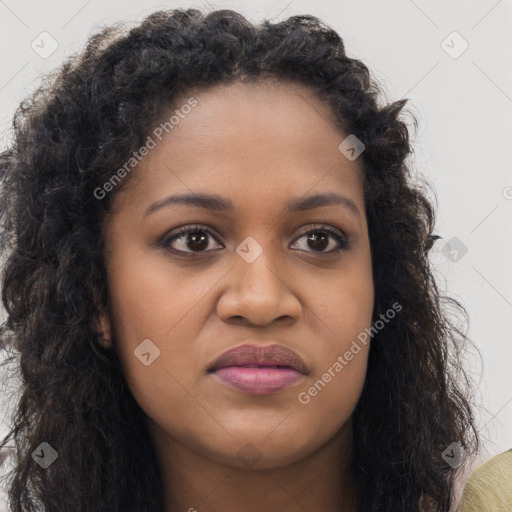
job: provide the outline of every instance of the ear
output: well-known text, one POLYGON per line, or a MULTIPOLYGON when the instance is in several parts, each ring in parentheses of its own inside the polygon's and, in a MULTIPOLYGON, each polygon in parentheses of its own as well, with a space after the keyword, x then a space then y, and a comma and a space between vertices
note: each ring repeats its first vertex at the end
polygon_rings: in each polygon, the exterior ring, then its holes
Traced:
POLYGON ((105 348, 110 348, 112 345, 111 328, 110 319, 107 313, 103 310, 94 314, 93 318, 91 320, 91 327, 93 331, 99 335, 98 343, 105 348))

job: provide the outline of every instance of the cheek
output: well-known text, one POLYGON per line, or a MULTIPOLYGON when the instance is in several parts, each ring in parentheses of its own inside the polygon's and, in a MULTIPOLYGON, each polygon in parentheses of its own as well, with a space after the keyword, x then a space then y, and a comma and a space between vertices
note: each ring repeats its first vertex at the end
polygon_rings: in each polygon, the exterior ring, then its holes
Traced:
MULTIPOLYGON (((209 424, 195 397, 200 394, 197 378, 204 370, 194 340, 198 338, 201 326, 196 317, 207 314, 201 299, 214 284, 204 280, 196 287, 184 286, 178 277, 166 281, 154 268, 143 267, 132 273, 120 274, 112 279, 112 319, 117 350, 121 363, 123 373, 134 398, 149 418, 163 427, 172 436, 179 439, 186 437, 191 425, 203 426, 209 424), (176 295, 181 300, 172 300, 176 295)), ((203 434, 208 436, 208 427, 203 434)))
POLYGON ((315 361, 308 384, 298 391, 297 399, 301 406, 313 416, 325 418, 319 428, 327 432, 334 430, 350 416, 360 396, 365 379, 371 338, 368 334, 371 326, 374 303, 374 293, 372 276, 368 266, 362 266, 358 270, 337 280, 331 280, 328 286, 323 286, 323 293, 317 288, 310 296, 309 305, 314 313, 315 321, 315 361))
POLYGON ((122 342, 120 348, 124 350, 134 349, 136 344, 147 338, 153 339, 158 345, 164 344, 165 340, 173 339, 173 346, 179 350, 180 345, 188 346, 184 331, 190 339, 201 329, 196 317, 205 297, 215 286, 219 276, 203 273, 195 279, 190 269, 182 269, 175 267, 170 271, 168 262, 160 256, 148 257, 148 254, 124 253, 117 260, 117 264, 111 263, 109 271, 109 286, 111 298, 111 309, 112 319, 117 328, 118 336, 122 342))
POLYGON ((313 331, 318 339, 316 346, 321 347, 322 360, 325 365, 329 362, 325 357, 332 357, 336 354, 342 354, 349 349, 352 341, 361 333, 371 325, 374 305, 374 287, 370 263, 365 264, 353 265, 345 272, 335 275, 331 275, 328 280, 317 282, 309 288, 307 308, 311 310, 316 318, 306 321, 315 323, 316 327, 313 331))
POLYGON ((201 299, 216 282, 205 278, 191 285, 190 277, 182 276, 179 271, 171 273, 158 262, 145 260, 125 252, 116 264, 112 263, 108 273, 111 308, 111 320, 115 343, 126 379, 135 398, 144 409, 153 407, 152 402, 163 404, 171 396, 180 401, 180 382, 190 390, 194 385, 189 376, 200 371, 199 365, 194 366, 194 341, 200 330, 200 324, 196 319, 202 310, 201 299))
POLYGON ((330 315, 323 316, 323 320, 329 323, 330 330, 322 325, 321 330, 330 333, 317 338, 317 357, 308 380, 296 393, 297 413, 304 422, 303 428, 307 431, 315 432, 316 443, 326 442, 349 420, 360 397, 365 382, 370 341, 365 331, 371 326, 371 318, 373 306, 370 293, 370 302, 345 300, 329 311, 330 315))

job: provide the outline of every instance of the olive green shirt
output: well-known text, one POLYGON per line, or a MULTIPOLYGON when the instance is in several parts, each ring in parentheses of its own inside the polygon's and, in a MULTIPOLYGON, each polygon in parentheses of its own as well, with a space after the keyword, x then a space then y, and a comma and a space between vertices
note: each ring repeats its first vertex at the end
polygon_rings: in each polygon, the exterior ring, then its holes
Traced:
POLYGON ((511 449, 492 458, 487 462, 478 468, 471 476, 467 482, 456 512, 512 512, 512 449, 511 449))

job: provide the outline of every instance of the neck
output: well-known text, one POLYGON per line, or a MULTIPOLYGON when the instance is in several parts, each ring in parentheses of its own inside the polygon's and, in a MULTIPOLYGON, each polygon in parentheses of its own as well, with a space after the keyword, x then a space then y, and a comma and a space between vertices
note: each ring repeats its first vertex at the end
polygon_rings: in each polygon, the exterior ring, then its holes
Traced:
POLYGON ((241 510, 252 512, 264 510, 278 510, 282 512, 303 512, 307 510, 321 510, 325 512, 356 512, 356 499, 354 481, 348 469, 351 441, 350 424, 345 425, 334 437, 313 453, 290 465, 261 470, 243 469, 213 460, 191 450, 171 437, 150 420, 148 425, 158 456, 164 491, 164 512, 179 511, 196 512, 237 512, 241 510))

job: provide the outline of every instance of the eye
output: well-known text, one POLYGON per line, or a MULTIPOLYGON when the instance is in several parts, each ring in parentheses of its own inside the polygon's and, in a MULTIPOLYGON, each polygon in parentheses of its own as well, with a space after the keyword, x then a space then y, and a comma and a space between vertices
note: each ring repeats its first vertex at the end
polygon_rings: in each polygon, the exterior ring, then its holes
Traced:
POLYGON ((340 230, 331 227, 327 227, 318 223, 311 229, 302 235, 297 240, 305 239, 305 245, 313 249, 313 251, 306 250, 306 252, 317 252, 321 254, 327 254, 332 255, 340 252, 348 247, 348 241, 340 230), (323 250, 330 245, 329 237, 337 242, 331 250, 325 251, 323 250))
MULTIPOLYGON (((210 239, 216 240, 209 228, 202 225, 189 225, 178 228, 172 232, 161 241, 159 245, 164 248, 169 250, 174 253, 189 254, 208 252, 215 249, 211 249, 210 239)), ((347 240, 341 231, 335 228, 318 224, 312 226, 312 229, 302 234, 297 240, 304 239, 306 247, 314 248, 312 251, 302 248, 307 252, 317 252, 321 254, 336 254, 347 248, 348 244, 347 240), (335 240, 334 247, 327 251, 324 250, 332 244, 333 239, 335 240)), ((224 247, 220 244, 220 248, 224 247)))
POLYGON ((210 241, 209 237, 214 238, 210 230, 206 226, 198 225, 191 225, 187 226, 183 226, 174 231, 162 241, 160 245, 164 248, 168 249, 176 253, 187 253, 191 254, 204 252, 210 245, 210 241))

